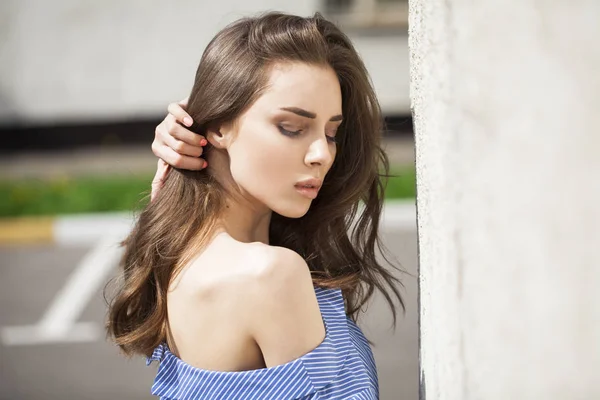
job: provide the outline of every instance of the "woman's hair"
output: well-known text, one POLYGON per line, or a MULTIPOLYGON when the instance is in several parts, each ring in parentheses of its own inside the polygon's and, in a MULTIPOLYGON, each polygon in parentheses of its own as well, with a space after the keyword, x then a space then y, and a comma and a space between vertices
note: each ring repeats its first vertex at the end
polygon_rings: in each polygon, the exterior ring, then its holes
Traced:
MULTIPOLYGON (((383 178, 389 177, 389 161, 381 146, 383 123, 378 102, 365 67, 347 36, 318 13, 309 18, 271 12, 254 18, 241 18, 220 31, 207 46, 197 70, 187 109, 194 121, 191 131, 204 135, 208 129, 236 120, 265 91, 271 65, 281 62, 297 62, 332 67, 341 85, 343 121, 338 130, 337 155, 319 193, 306 214, 300 218, 288 218, 273 212, 269 230, 270 245, 286 247, 300 254, 307 262, 317 286, 342 288, 346 302, 347 314, 356 322, 359 313, 376 288, 382 292, 391 308, 396 326, 396 310, 388 289, 392 290, 404 310, 404 303, 397 287, 403 283, 377 262, 375 250, 376 244, 387 262, 378 232, 386 182, 383 178)), ((206 169, 199 171, 172 169, 155 199, 142 210, 130 234, 123 242, 125 250, 121 263, 123 270, 121 287, 117 289, 109 309, 107 332, 126 355, 138 354, 151 355, 154 348, 167 338, 167 288, 176 274, 207 242, 224 208, 227 192, 206 169)), ((205 148, 205 156, 211 152, 210 145, 205 148)))

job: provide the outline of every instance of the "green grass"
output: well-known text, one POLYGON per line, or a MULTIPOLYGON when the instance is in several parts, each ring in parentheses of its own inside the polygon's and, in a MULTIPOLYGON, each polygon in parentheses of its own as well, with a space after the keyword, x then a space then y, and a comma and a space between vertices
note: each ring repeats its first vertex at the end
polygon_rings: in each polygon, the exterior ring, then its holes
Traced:
MULTIPOLYGON (((47 180, 33 179, 17 181, 0 181, 0 217, 28 216, 123 211, 138 209, 147 201, 153 174, 148 176, 65 178, 47 180)), ((390 173, 399 177, 390 178, 386 192, 386 199, 415 198, 415 173, 414 168, 392 168, 390 173)))
POLYGON ((0 181, 0 217, 34 215, 46 215, 118 211, 124 211, 139 207, 139 202, 149 191, 152 176, 137 176, 133 177, 110 177, 66 178, 46 180, 32 179, 17 181, 0 181))
POLYGON ((406 167, 397 167, 391 166, 390 175, 396 175, 396 177, 390 177, 386 188, 385 197, 387 199, 414 199, 416 196, 416 171, 414 166, 406 167))

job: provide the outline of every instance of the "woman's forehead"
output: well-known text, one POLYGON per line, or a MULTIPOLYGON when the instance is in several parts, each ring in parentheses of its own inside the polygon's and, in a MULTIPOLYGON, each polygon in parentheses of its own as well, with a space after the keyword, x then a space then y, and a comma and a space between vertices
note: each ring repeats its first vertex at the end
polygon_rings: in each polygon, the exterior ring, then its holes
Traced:
POLYGON ((257 100, 257 106, 262 106, 270 108, 297 107, 319 114, 330 115, 341 114, 341 107, 342 103, 340 86, 336 74, 330 67, 318 66, 302 63, 287 63, 270 67, 267 88, 257 100))
POLYGON ((268 76, 268 85, 271 90, 284 90, 290 87, 300 88, 301 87, 306 87, 310 88, 317 87, 321 84, 327 84, 339 87, 339 83, 334 70, 328 66, 316 65, 299 62, 277 63, 270 67, 267 72, 268 76))

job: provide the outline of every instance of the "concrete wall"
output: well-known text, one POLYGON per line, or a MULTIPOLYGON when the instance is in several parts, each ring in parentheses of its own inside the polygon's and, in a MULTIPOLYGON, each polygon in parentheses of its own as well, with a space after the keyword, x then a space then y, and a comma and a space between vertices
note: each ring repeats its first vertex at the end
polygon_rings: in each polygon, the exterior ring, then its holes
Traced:
MULTIPOLYGON (((0 126, 15 123, 47 123, 52 121, 115 119, 162 115, 168 103, 186 96, 191 88, 199 59, 206 45, 218 30, 234 19, 261 11, 278 10, 307 16, 322 8, 321 0, 288 1, 282 0, 222 0, 218 1, 186 0, 169 1, 113 0, 86 2, 71 0, 49 1, 39 0, 4 0, 0 5, 0 126)), ((370 71, 384 110, 391 114, 409 114, 408 86, 408 51, 406 34, 369 35, 356 33, 352 36, 370 71)))
POLYGON ((477 2, 462 0, 410 0, 409 39, 411 66, 411 95, 414 112, 418 182, 418 223, 420 266, 420 314, 422 399, 600 399, 600 251, 600 45, 600 3, 594 0, 540 2, 533 0, 502 0, 477 2))

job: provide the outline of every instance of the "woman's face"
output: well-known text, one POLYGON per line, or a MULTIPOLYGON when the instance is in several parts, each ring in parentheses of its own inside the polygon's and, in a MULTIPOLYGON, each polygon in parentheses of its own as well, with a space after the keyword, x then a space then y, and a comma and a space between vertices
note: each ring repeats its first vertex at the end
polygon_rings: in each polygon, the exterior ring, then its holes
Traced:
POLYGON ((335 135, 342 118, 342 102, 340 86, 335 72, 329 67, 314 66, 302 63, 275 64, 270 70, 270 77, 267 90, 256 101, 230 128, 236 139, 228 146, 231 175, 245 197, 254 203, 258 202, 281 215, 292 218, 302 217, 308 210, 313 199, 300 193, 296 186, 301 181, 313 178, 323 181, 333 163, 336 153, 335 135))

